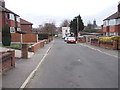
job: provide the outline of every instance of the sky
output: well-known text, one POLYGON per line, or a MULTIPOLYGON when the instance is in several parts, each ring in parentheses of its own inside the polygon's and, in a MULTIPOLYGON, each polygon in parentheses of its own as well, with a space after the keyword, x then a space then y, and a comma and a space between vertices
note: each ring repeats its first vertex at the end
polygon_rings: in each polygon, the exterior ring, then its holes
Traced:
POLYGON ((79 15, 80 14, 83 21, 86 26, 90 21, 92 23, 94 19, 97 21, 97 25, 99 25, 99 26, 103 24, 103 19, 104 19, 111 15, 117 11, 117 7, 118 3, 120 0, 4 0, 7 8, 17 14, 22 18, 28 21, 33 23, 33 27, 37 27, 42 24, 46 23, 50 23, 54 22, 58 27, 65 19, 70 20, 72 20, 74 17, 79 15))

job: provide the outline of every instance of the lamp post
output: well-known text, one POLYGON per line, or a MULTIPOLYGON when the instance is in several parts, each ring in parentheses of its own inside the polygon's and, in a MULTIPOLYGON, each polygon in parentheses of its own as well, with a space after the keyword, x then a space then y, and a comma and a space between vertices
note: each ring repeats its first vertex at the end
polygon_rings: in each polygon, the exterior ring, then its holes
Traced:
POLYGON ((79 28, 79 18, 77 16, 77 33, 76 40, 78 38, 78 34, 79 28))

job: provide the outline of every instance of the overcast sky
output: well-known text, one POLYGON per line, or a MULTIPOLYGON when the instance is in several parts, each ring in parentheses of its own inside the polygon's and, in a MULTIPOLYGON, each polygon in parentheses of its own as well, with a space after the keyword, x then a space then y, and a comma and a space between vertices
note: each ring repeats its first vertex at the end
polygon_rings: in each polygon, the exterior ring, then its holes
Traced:
POLYGON ((48 22, 55 22, 57 26, 65 19, 71 20, 76 16, 80 14, 82 18, 85 25, 90 21, 91 21, 91 24, 94 19, 96 19, 98 25, 101 25, 103 23, 103 19, 104 19, 117 11, 117 7, 118 3, 120 0, 5 0, 6 6, 9 9, 19 15, 20 15, 20 17, 28 21, 33 23, 34 24, 33 27, 38 27, 38 25, 48 22))

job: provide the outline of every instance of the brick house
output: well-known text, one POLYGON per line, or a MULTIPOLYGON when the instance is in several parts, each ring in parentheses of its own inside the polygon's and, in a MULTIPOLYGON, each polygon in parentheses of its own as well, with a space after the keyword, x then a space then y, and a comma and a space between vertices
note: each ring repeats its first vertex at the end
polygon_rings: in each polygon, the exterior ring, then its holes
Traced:
POLYGON ((20 16, 9 10, 10 9, 5 8, 5 2, 4 1, 0 1, 0 19, 1 21, 0 22, 3 22, 1 23, 0 24, 0 33, 2 31, 2 27, 3 28, 6 26, 8 26, 10 30, 11 33, 16 33, 17 31, 21 31, 20 26, 21 28, 20 23, 20 16))
POLYGON ((107 36, 118 35, 116 36, 120 35, 120 1, 118 4, 118 9, 116 13, 115 13, 103 20, 104 22, 102 30, 104 36, 107 36))
POLYGON ((21 18, 20 18, 21 30, 21 31, 32 32, 32 26, 33 24, 32 23, 25 20, 21 18))

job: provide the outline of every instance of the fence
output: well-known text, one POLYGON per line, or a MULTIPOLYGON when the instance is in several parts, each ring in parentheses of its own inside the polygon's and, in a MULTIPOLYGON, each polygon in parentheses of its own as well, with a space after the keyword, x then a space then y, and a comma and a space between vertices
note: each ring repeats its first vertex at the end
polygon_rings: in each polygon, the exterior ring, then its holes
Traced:
POLYGON ((37 42, 38 40, 38 36, 39 35, 30 33, 28 34, 22 34, 16 33, 12 33, 11 36, 11 41, 14 42, 21 42, 26 43, 37 42))

